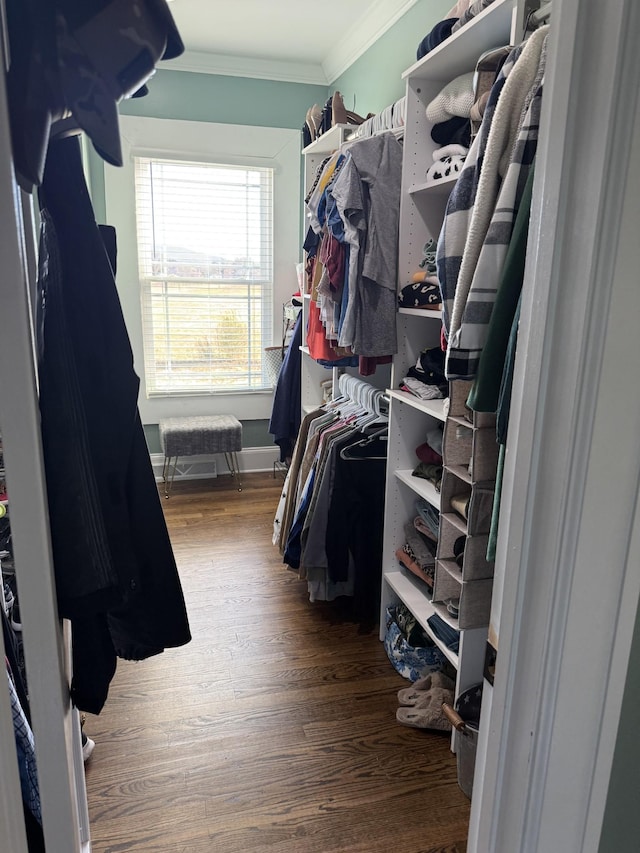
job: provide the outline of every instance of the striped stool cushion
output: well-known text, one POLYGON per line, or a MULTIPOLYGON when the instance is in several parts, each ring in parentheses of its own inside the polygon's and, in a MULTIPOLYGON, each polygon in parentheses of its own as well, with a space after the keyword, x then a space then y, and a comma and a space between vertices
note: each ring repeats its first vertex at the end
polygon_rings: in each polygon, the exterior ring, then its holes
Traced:
POLYGON ((197 416, 162 419, 159 424, 160 442, 166 458, 240 451, 242 447, 242 426, 239 420, 230 415, 220 415, 216 416, 197 416))

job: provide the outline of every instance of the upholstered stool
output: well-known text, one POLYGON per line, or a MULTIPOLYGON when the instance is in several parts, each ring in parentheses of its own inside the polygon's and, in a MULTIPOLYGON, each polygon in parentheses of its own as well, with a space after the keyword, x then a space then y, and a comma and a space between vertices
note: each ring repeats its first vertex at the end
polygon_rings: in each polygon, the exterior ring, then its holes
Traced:
POLYGON ((242 426, 239 420, 229 414, 216 416, 197 416, 162 419, 159 424, 160 441, 164 455, 163 478, 165 486, 165 497, 168 499, 175 474, 179 457, 223 453, 230 473, 238 482, 238 491, 242 490, 237 454, 242 448, 242 426), (168 477, 172 459, 174 459, 170 481, 168 477))

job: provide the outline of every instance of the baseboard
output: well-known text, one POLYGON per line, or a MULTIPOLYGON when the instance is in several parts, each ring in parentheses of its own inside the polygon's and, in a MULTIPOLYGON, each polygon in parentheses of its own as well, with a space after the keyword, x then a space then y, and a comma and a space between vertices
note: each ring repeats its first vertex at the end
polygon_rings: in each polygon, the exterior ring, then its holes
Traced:
MULTIPOLYGON (((179 458, 175 475, 174 482, 199 479, 209 479, 229 473, 223 454, 213 454, 179 458)), ((242 473, 273 471, 273 465, 279 458, 279 447, 273 447, 263 447, 245 448, 237 454, 239 466, 242 473)), ((156 481, 161 483, 164 461, 164 456, 160 453, 150 454, 156 481)))

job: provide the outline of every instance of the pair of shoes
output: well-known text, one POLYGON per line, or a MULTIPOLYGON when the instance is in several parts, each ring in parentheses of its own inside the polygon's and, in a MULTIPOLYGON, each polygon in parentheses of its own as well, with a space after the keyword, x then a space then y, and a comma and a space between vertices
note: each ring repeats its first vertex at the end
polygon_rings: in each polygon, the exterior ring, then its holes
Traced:
POLYGON ((363 124, 367 119, 372 118, 374 114, 369 113, 365 118, 352 111, 346 110, 343 98, 340 92, 336 91, 333 95, 331 101, 331 125, 332 127, 338 124, 359 125, 363 124))
POLYGON ((92 739, 86 736, 83 731, 82 736, 82 748, 83 762, 86 763, 89 759, 95 747, 95 743, 92 739))
POLYGON ((306 113, 305 123, 311 142, 315 141, 320 134, 320 131, 322 119, 322 109, 315 103, 306 113))
POLYGON ((450 678, 440 671, 435 671, 416 681, 411 688, 405 688, 398 691, 398 700, 401 706, 415 706, 426 701, 428 692, 437 688, 449 691, 453 691, 455 687, 454 683, 450 678))
POLYGON ((443 711, 443 704, 452 704, 454 692, 441 687, 434 687, 427 692, 423 701, 411 707, 399 707, 396 713, 397 721, 404 725, 416 728, 430 729, 440 731, 451 731, 451 723, 443 711))

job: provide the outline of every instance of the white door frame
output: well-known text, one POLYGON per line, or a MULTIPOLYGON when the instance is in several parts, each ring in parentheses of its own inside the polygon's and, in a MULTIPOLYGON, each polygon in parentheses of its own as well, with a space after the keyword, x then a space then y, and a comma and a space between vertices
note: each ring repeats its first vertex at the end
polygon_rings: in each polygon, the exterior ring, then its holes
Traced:
POLYGON ((470 829, 469 853, 597 853, 640 592, 640 512, 637 505, 640 474, 640 237, 640 119, 638 112, 640 5, 632 0, 555 0, 547 69, 507 451, 491 630, 498 636, 496 679, 483 711, 470 829))

